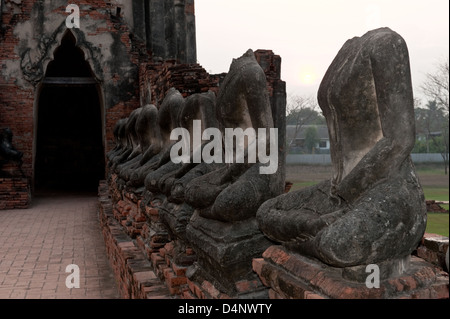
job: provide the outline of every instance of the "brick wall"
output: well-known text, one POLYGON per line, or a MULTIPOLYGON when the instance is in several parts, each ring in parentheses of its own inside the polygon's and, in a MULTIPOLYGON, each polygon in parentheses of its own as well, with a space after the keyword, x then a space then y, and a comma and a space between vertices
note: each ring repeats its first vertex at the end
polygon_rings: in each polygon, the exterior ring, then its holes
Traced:
POLYGON ((219 77, 209 75, 201 65, 197 64, 180 64, 175 61, 168 60, 162 63, 142 63, 140 66, 140 90, 146 103, 151 103, 158 107, 160 106, 168 90, 172 87, 176 88, 185 97, 197 93, 202 93, 210 90, 217 93, 219 85, 219 77))
POLYGON ((21 209, 28 208, 31 200, 31 192, 29 182, 27 178, 14 177, 10 178, 0 178, 0 210, 7 209, 21 209))
POLYGON ((134 244, 131 238, 124 233, 120 223, 114 217, 112 204, 106 183, 102 183, 99 188, 99 216, 107 252, 121 296, 124 298, 137 299, 158 299, 170 297, 169 290, 164 284, 156 275, 149 261, 139 249, 134 244))

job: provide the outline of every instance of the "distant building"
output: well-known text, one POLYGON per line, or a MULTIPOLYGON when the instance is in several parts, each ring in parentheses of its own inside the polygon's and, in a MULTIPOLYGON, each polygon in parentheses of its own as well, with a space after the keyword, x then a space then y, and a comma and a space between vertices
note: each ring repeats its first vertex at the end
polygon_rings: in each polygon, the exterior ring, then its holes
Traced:
POLYGON ((442 131, 435 131, 437 132, 422 133, 416 134, 416 139, 420 141, 426 141, 430 139, 431 138, 435 137, 439 137, 443 135, 442 131))
POLYGON ((330 152, 330 143, 329 138, 328 129, 326 125, 305 125, 301 126, 296 135, 295 133, 296 129, 296 125, 287 125, 286 128, 286 139, 289 146, 289 153, 309 153, 306 147, 306 135, 309 128, 314 127, 317 132, 317 141, 313 153, 326 154, 330 152))

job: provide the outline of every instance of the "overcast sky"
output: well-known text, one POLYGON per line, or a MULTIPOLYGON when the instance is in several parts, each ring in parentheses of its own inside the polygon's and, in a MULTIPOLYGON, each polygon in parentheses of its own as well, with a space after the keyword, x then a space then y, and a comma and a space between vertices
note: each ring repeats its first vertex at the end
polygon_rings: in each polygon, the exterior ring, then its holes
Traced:
POLYGON ((239 57, 248 49, 270 49, 282 57, 282 79, 287 82, 287 90, 290 95, 316 96, 320 82, 330 64, 346 40, 356 36, 361 36, 369 30, 386 26, 397 32, 406 40, 409 50, 415 96, 423 99, 419 87, 425 79, 425 74, 433 70, 438 62, 449 58, 449 0, 284 0, 196 0, 196 18, 198 62, 210 73, 227 72, 233 58, 239 57))

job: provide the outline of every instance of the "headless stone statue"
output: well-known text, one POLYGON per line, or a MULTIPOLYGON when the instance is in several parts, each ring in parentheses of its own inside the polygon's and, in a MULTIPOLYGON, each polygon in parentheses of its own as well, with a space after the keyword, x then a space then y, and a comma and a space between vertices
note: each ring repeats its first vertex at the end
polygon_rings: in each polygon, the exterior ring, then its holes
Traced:
POLYGON ((413 96, 407 46, 402 37, 387 28, 381 28, 347 41, 339 52, 326 73, 318 91, 319 104, 326 118, 329 131, 333 169, 333 179, 305 189, 288 193, 267 201, 259 208, 257 216, 261 230, 270 238, 301 254, 316 258, 327 264, 338 267, 348 267, 375 263, 408 257, 422 238, 426 224, 426 210, 423 192, 410 157, 415 139, 413 96))
MULTIPOLYGON (((186 186, 185 198, 188 203, 200 211, 200 216, 204 218, 230 222, 244 220, 254 216, 259 206, 266 200, 282 193, 283 181, 277 178, 277 174, 261 174, 259 169, 262 164, 257 159, 256 163, 249 163, 246 159, 244 164, 236 163, 221 166, 216 170, 195 179, 186 186)), ((271 108, 267 90, 267 84, 265 74, 255 59, 254 52, 250 50, 240 58, 233 61, 229 73, 222 83, 217 102, 217 116, 222 132, 225 132, 225 128, 234 128, 238 127, 243 129, 252 128, 257 132, 259 128, 269 129, 274 127, 271 108)), ((266 139, 270 136, 267 132, 266 139)))
MULTIPOLYGON (((216 166, 214 163, 208 164, 204 162, 200 163, 195 163, 193 159, 194 153, 194 148, 190 146, 190 163, 176 163, 169 162, 148 175, 146 179, 147 185, 147 189, 155 193, 159 193, 159 199, 165 197, 163 202, 152 201, 151 205, 159 207, 159 215, 163 223, 166 224, 170 234, 175 235, 175 238, 185 240, 185 230, 194 210, 191 206, 184 202, 184 191, 185 187, 190 181, 216 166)), ((189 144, 193 147, 194 121, 201 121, 201 127, 200 132, 212 127, 217 127, 218 123, 216 117, 216 95, 211 91, 204 93, 194 94, 186 98, 186 103, 180 114, 180 127, 185 128, 189 133, 191 139, 189 144)), ((204 147, 204 142, 200 147, 200 151, 204 147)))
POLYGON ((164 99, 158 112, 158 125, 162 143, 160 151, 155 155, 153 150, 144 155, 141 162, 142 166, 137 169, 132 173, 127 185, 131 187, 140 187, 144 186, 147 175, 160 167, 170 161, 170 151, 172 146, 176 141, 170 140, 170 134, 174 128, 178 127, 179 117, 179 112, 183 109, 185 101, 180 92, 174 88, 171 88, 164 99))
MULTIPOLYGON (((190 145, 193 146, 193 124, 195 120, 201 121, 201 132, 209 128, 218 126, 218 122, 216 118, 216 98, 214 92, 210 91, 206 93, 194 94, 186 98, 185 105, 180 114, 180 127, 187 129, 191 138, 190 145)), ((146 188, 152 191, 158 191, 170 196, 172 188, 176 182, 177 187, 175 187, 179 195, 184 195, 184 190, 183 186, 195 177, 195 173, 184 176, 191 170, 200 165, 209 165, 203 162, 199 164, 193 162, 193 147, 191 147, 190 163, 182 164, 180 163, 176 164, 169 162, 149 176, 147 181, 150 185, 146 188), (183 176, 184 178, 180 180, 183 176)))
POLYGON ((112 150, 107 153, 107 158, 109 159, 108 166, 110 167, 112 164, 112 159, 116 156, 121 153, 121 152, 126 146, 125 126, 127 121, 127 118, 122 119, 118 120, 114 128, 113 133, 115 141, 115 146, 112 150))
POLYGON ((136 155, 139 148, 139 142, 136 135, 135 128, 136 122, 142 108, 139 108, 132 111, 125 124, 125 144, 120 153, 115 156, 115 157, 111 159, 111 170, 116 172, 119 165, 125 163, 136 155))
POLYGON ((148 157, 150 158, 159 153, 161 149, 161 141, 159 127, 157 124, 158 118, 158 109, 153 105, 148 104, 142 107, 135 124, 135 129, 134 129, 138 146, 134 152, 136 153, 130 155, 129 159, 126 163, 119 165, 118 170, 120 171, 119 176, 126 182, 128 182, 132 173, 146 162, 148 157))
POLYGON ((144 164, 151 158, 156 155, 161 151, 162 147, 161 136, 159 127, 158 122, 158 110, 155 105, 151 104, 144 106, 141 115, 136 124, 136 130, 138 134, 139 139, 142 150, 142 157, 140 160, 140 165, 144 164))
POLYGON ((129 123, 127 123, 128 137, 129 141, 128 143, 130 152, 129 155, 122 159, 116 166, 116 170, 121 179, 125 179, 124 174, 128 168, 132 165, 141 154, 141 149, 140 140, 136 129, 138 120, 141 116, 141 114, 143 107, 140 107, 132 112, 129 119, 129 123))
MULTIPOLYGON (((188 278, 192 281, 201 283, 206 279, 218 285, 220 291, 224 291, 230 296, 240 295, 236 283, 247 280, 257 282, 251 267, 253 258, 259 256, 271 244, 260 231, 255 217, 258 207, 266 200, 282 193, 284 186, 284 179, 279 176, 281 169, 272 174, 260 174, 261 164, 258 157, 255 163, 248 160, 249 155, 248 148, 252 141, 248 140, 244 145, 244 163, 235 163, 220 165, 215 167, 199 165, 198 167, 213 168, 210 172, 194 179, 185 185, 185 202, 192 206, 195 210, 186 227, 186 238, 196 252, 198 259, 196 266, 189 274, 188 278)), ((217 117, 222 133, 227 128, 231 129, 240 128, 244 130, 251 128, 255 130, 274 128, 271 106, 267 90, 267 82, 264 72, 256 60, 253 52, 250 50, 241 57, 233 61, 229 72, 221 85, 217 101, 217 117)), ((268 141, 261 138, 263 147, 268 150, 268 141)), ((196 167, 191 172, 201 175, 201 171, 195 172, 196 167)))

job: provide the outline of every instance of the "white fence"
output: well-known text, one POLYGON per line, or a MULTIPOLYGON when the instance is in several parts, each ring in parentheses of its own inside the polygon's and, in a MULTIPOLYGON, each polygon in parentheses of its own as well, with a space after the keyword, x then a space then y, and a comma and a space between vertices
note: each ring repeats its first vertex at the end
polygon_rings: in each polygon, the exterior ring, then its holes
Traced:
MULTIPOLYGON (((303 155, 295 154, 288 154, 286 160, 287 165, 303 164, 320 165, 330 165, 331 161, 330 154, 301 154, 303 155)), ((436 153, 415 153, 411 155, 413 162, 418 163, 439 163, 443 162, 442 154, 436 153)))

